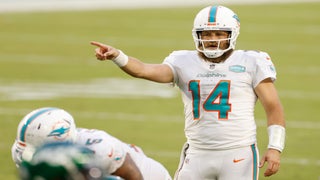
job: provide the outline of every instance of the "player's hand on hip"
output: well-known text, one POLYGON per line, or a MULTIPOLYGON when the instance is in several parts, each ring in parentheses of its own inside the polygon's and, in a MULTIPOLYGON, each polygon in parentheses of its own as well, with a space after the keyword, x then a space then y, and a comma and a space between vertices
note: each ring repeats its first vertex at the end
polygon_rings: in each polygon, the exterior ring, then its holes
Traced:
POLYGON ((268 177, 274 174, 279 170, 280 166, 280 157, 281 153, 277 150, 273 149, 268 149, 264 156, 262 158, 260 162, 259 167, 262 168, 267 161, 267 167, 264 173, 264 176, 268 177))
POLYGON ((107 60, 112 60, 118 56, 120 52, 115 48, 114 48, 111 46, 98 42, 93 41, 89 43, 94 46, 99 47, 95 49, 95 55, 97 58, 97 59, 102 61, 107 60))

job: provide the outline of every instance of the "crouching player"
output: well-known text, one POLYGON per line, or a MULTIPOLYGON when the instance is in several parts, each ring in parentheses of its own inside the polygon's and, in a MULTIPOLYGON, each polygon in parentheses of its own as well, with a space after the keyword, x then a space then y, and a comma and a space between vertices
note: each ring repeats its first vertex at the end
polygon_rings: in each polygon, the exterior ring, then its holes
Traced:
POLYGON ((16 139, 12 147, 12 157, 17 166, 19 166, 22 160, 30 160, 32 157, 35 149, 45 143, 58 141, 62 142, 69 141, 73 143, 85 146, 94 152, 98 159, 101 159, 103 163, 105 171, 110 174, 118 176, 126 180, 138 180, 142 179, 147 180, 172 180, 166 168, 162 164, 147 156, 143 153, 142 149, 136 146, 125 143, 104 131, 100 130, 80 128, 77 128, 72 115, 62 109, 49 107, 33 110, 23 118, 18 126, 16 139))

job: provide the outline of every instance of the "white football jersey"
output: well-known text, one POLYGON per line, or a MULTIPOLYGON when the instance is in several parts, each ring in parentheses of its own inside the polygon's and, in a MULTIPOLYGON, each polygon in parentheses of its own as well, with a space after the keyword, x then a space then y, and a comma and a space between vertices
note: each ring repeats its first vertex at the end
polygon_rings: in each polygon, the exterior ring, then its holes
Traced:
POLYGON ((123 163, 125 159, 126 154, 128 153, 138 167, 142 174, 145 180, 172 180, 168 172, 163 165, 156 161, 146 156, 140 147, 130 144, 123 142, 104 131, 93 129, 88 129, 78 128, 77 141, 76 143, 84 145, 95 152, 99 159, 100 159, 104 162, 108 172, 110 174, 116 171, 123 163))
POLYGON ((191 51, 183 50, 181 51, 175 51, 166 58, 163 63, 170 66, 174 74, 174 84, 180 88, 184 105, 185 121, 185 133, 189 144, 195 148, 208 149, 227 149, 241 147, 252 144, 256 142, 256 126, 254 116, 254 108, 257 98, 254 89, 261 81, 267 78, 276 79, 276 72, 273 64, 268 54, 264 52, 236 50, 232 54, 227 60, 222 63, 213 63, 205 61, 199 57, 197 51, 191 51))
MULTIPOLYGON (((89 129, 77 128, 77 136, 76 143, 79 144, 83 145, 92 150, 93 150, 96 155, 105 163, 105 167, 107 168, 108 173, 112 173, 116 171, 123 163, 125 159, 126 152, 130 152, 129 145, 123 143, 117 139, 103 131, 93 129, 89 129)), ((142 152, 139 156, 145 156, 142 152)))

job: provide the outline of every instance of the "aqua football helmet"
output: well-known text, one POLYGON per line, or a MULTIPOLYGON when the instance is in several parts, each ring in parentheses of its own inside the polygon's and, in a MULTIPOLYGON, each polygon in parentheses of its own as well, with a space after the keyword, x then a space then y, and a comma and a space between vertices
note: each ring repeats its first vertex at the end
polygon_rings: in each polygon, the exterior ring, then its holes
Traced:
POLYGON ((71 143, 67 142, 53 142, 51 143, 45 144, 36 150, 33 157, 30 161, 23 161, 19 169, 19 175, 21 180, 88 180, 111 180, 121 179, 114 176, 110 176, 103 170, 101 161, 94 154, 94 152, 84 146, 71 143))
POLYGON ((67 112, 62 109, 49 107, 44 108, 36 109, 25 116, 21 121, 18 126, 16 144, 17 148, 24 150, 22 157, 25 158, 32 158, 29 156, 33 154, 32 151, 46 142, 67 141, 74 142, 76 138, 76 126, 73 117, 67 112))
POLYGON ((194 20, 194 25, 192 31, 192 33, 195 44, 197 51, 202 52, 206 57, 211 58, 215 58, 219 57, 227 51, 231 49, 235 49, 236 41, 240 31, 240 21, 237 15, 233 11, 226 7, 222 6, 210 6, 201 10, 196 16, 194 20), (230 34, 227 39, 213 40, 202 40, 200 33, 203 31, 209 31, 211 30, 228 31, 230 34), (214 50, 206 49, 203 44, 204 41, 218 41, 218 48, 214 50), (229 47, 226 49, 219 49, 220 41, 224 40, 229 41, 229 47))

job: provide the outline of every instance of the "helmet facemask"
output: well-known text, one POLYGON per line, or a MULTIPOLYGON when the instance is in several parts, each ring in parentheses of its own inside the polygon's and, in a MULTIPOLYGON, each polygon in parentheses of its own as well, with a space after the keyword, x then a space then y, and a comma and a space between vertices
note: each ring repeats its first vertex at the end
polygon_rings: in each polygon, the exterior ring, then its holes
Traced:
POLYGON ((215 58, 219 57, 231 49, 234 49, 231 43, 231 33, 232 32, 228 31, 229 34, 227 38, 222 39, 208 40, 202 39, 201 35, 201 31, 197 31, 199 32, 196 32, 197 36, 197 38, 194 38, 195 44, 197 50, 202 53, 208 58, 215 58), (218 47, 216 49, 212 49, 206 48, 205 43, 211 43, 218 47), (222 41, 226 41, 228 45, 228 47, 226 48, 221 47, 221 42, 224 42, 222 41))

